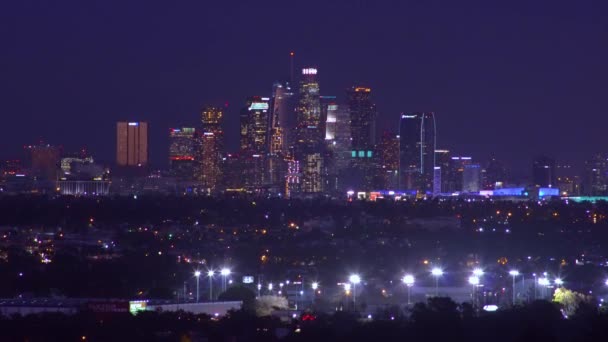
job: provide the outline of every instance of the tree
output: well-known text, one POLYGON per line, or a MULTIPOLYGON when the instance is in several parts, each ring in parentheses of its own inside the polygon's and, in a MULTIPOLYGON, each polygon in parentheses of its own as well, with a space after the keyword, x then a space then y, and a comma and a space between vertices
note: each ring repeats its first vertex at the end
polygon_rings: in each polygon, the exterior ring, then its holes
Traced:
POLYGON ((281 296, 262 296, 256 299, 255 310, 257 316, 267 316, 271 315, 273 311, 277 310, 281 310, 288 309, 288 302, 286 298, 281 296))
POLYGON ((229 288, 218 296, 218 300, 223 301, 242 301, 243 303, 242 308, 247 311, 255 309, 254 308, 256 294, 252 290, 244 286, 233 286, 229 288))
POLYGON ((561 287, 555 290, 554 295, 553 301, 559 303, 561 307, 564 314, 569 317, 574 315, 580 307, 584 306, 591 301, 591 298, 583 294, 561 287))

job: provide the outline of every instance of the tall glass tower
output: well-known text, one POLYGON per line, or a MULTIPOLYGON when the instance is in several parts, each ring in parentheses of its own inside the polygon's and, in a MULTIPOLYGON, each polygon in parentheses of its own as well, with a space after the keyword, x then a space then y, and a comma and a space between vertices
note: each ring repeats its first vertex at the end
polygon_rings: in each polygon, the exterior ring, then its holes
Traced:
POLYGON ((421 193, 431 192, 433 188, 433 181, 435 162, 436 133, 435 116, 434 112, 416 112, 401 115, 399 127, 399 134, 400 138, 399 147, 399 178, 401 190, 415 190, 421 193))

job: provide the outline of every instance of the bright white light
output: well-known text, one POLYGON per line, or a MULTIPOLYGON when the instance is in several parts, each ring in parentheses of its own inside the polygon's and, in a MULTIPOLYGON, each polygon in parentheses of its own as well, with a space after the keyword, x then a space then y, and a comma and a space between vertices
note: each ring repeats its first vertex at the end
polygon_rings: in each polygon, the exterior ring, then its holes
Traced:
POLYGON ((413 275, 409 274, 408 274, 403 277, 402 282, 408 286, 413 286, 415 279, 413 275))
POLYGON ((559 278, 556 278, 554 282, 555 282, 556 285, 561 286, 563 284, 563 280, 559 278))
POLYGON ((482 269, 478 268, 477 268, 473 270, 473 274, 478 277, 482 276, 484 273, 482 269))
POLYGON ((515 270, 511 270, 509 273, 510 275, 516 277, 514 276, 518 276, 520 275, 519 271, 515 270))
POLYGON ((312 288, 313 290, 317 290, 318 288, 318 283, 314 282, 313 284, 312 282, 312 288))
POLYGON ((200 278, 201 272, 197 270, 197 271, 194 272, 194 276, 198 278, 199 276, 200 278))
POLYGON ((608 278, 605 282, 605 285, 608 286, 608 278))
POLYGON ((349 277, 349 279, 350 283, 357 284, 359 284, 361 281, 360 275, 354 274, 349 277))
POLYGON ((210 270, 207 272, 207 276, 209 277, 213 277, 214 275, 214 271, 210 270))
POLYGON ((468 280, 469 284, 473 285, 475 286, 479 284, 480 280, 478 276, 470 276, 468 280))
POLYGON ((550 282, 548 278, 543 277, 538 279, 538 284, 543 286, 547 286, 550 285, 550 282))
POLYGON ((273 287, 273 285, 274 284, 270 283, 268 285, 268 290, 271 291, 272 291, 273 287))
POLYGON ((434 276, 442 276, 443 274, 443 270, 439 268, 434 268, 431 270, 431 274, 434 276))
POLYGON ((230 275, 231 272, 230 269, 224 268, 222 269, 221 269, 220 273, 222 276, 226 276, 230 275))
POLYGON ((349 283, 345 283, 344 285, 344 289, 347 293, 348 292, 351 290, 351 284, 349 283))
POLYGON ((496 305, 485 305, 483 308, 483 310, 489 312, 493 312, 498 310, 498 306, 496 305))

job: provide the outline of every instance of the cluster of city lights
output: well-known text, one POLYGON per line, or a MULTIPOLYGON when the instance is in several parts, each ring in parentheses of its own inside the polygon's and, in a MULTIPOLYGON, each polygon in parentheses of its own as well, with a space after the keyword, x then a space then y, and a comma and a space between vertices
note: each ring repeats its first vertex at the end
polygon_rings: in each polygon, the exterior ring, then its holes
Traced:
MULTIPOLYGON (((348 281, 338 285, 342 285, 346 295, 351 295, 356 306, 356 286, 362 282, 362 277, 358 274, 352 274, 348 277, 348 281)), ((226 291, 226 279, 231 273, 230 268, 222 268, 216 271, 212 270, 207 270, 207 276, 210 280, 209 285, 209 299, 212 300, 212 279, 217 273, 223 278, 222 291, 226 291)), ((535 283, 545 288, 549 287, 553 284, 557 287, 563 286, 564 282, 561 278, 550 279, 547 272, 543 272, 541 277, 537 277, 536 273, 531 274, 535 278, 535 283)), ((476 268, 472 270, 471 274, 468 278, 468 283, 472 286, 475 294, 475 288, 479 286, 483 286, 481 281, 484 274, 483 268, 476 268)), ((408 288, 408 306, 410 303, 410 292, 415 283, 415 276, 412 274, 406 274, 401 278, 401 282, 408 288)), ((444 270, 439 267, 435 267, 430 270, 430 274, 435 278, 435 290, 437 296, 438 294, 439 280, 444 274, 444 270)), ((524 275, 517 270, 513 269, 507 273, 513 278, 513 299, 512 303, 515 303, 515 278, 524 275)), ((202 274, 201 270, 197 270, 193 273, 197 280, 197 291, 196 298, 198 303, 199 297, 199 279, 202 274)), ((310 286, 314 294, 319 293, 319 282, 312 282, 310 286)), ((279 295, 283 294, 283 287, 290 284, 289 280, 278 284, 279 290, 277 291, 279 295)), ((268 291, 271 292, 275 289, 275 285, 271 281, 267 286, 268 291)), ((262 284, 257 283, 258 295, 262 288, 262 284)), ((304 295, 303 287, 297 294, 304 295)), ((604 283, 608 287, 608 278, 604 283)), ((301 283, 292 283, 295 284, 303 284, 301 283)))

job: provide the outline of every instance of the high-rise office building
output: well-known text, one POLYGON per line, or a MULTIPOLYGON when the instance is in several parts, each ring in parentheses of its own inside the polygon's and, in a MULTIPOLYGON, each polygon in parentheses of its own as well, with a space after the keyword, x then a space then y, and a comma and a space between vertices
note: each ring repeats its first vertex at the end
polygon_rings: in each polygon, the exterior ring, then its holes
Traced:
POLYGON ((272 95, 270 102, 271 113, 270 118, 270 132, 273 137, 271 140, 271 153, 277 154, 282 151, 285 156, 294 142, 294 138, 293 134, 297 125, 295 105, 295 95, 289 82, 276 82, 273 84, 272 95))
POLYGON ((481 170, 481 166, 478 164, 468 164, 464 166, 463 175, 463 180, 462 182, 463 186, 462 191, 466 193, 477 192, 480 190, 481 170))
POLYGON ((60 172, 61 147, 41 143, 37 145, 32 145, 25 147, 30 151, 31 169, 31 175, 48 181, 56 181, 60 172))
POLYGON ((434 173, 435 161, 436 132, 435 117, 434 112, 419 112, 415 113, 402 114, 399 127, 400 145, 400 187, 404 190, 416 190, 419 192, 431 192, 434 173))
POLYGON ((317 80, 317 68, 304 68, 302 71, 302 79, 300 84, 298 104, 296 108, 297 118, 296 136, 294 144, 294 154, 295 160, 299 161, 302 172, 302 178, 300 182, 300 191, 295 191, 307 194, 319 193, 323 191, 323 182, 322 178, 323 164, 323 149, 324 133, 321 129, 321 109, 319 93, 319 84, 317 80))
POLYGON ((253 188, 259 188, 267 183, 268 178, 267 167, 267 158, 270 151, 271 137, 269 134, 270 114, 270 98, 255 96, 248 98, 245 107, 241 109, 240 123, 241 129, 241 147, 240 154, 242 158, 243 166, 243 179, 245 186, 253 188))
POLYGON ((464 173, 467 166, 472 164, 472 157, 464 156, 452 156, 451 159, 450 171, 448 183, 449 192, 459 192, 464 191, 464 173))
POLYGON ((372 190, 375 184, 374 179, 378 170, 376 161, 375 148, 376 118, 377 114, 375 105, 371 100, 371 89, 367 87, 355 86, 347 90, 347 99, 350 116, 351 140, 351 148, 354 156, 351 160, 351 173, 352 177, 351 184, 354 188, 362 190, 372 190), (359 158, 360 154, 364 154, 365 158, 359 158))
POLYGON ((280 193, 284 192, 286 187, 287 161, 293 151, 293 145, 296 122, 295 103, 295 98, 290 82, 274 82, 272 90, 272 95, 270 101, 269 129, 268 133, 269 149, 266 166, 267 170, 267 182, 271 188, 280 193))
MULTIPOLYGON (((451 164, 450 151, 443 149, 436 149, 435 152, 435 168, 439 167, 440 173, 440 179, 441 183, 439 187, 441 193, 447 193, 455 190, 450 188, 451 170, 451 164)), ((437 188, 434 180, 434 193, 437 188)))
POLYGON ((608 155, 602 154, 595 154, 590 159, 585 162, 585 165, 582 189, 583 194, 591 196, 608 195, 608 155))
POLYGON ((148 126, 147 122, 117 122, 117 166, 145 166, 148 162, 148 126))
POLYGON ((399 136, 395 133, 386 131, 382 134, 380 143, 377 150, 380 158, 380 169, 382 173, 383 181, 382 189, 389 189, 393 190, 398 189, 399 185, 399 141, 399 136))
POLYGON ((539 187, 557 187, 556 163, 555 159, 544 155, 535 158, 533 162, 532 175, 533 185, 539 187))
POLYGON ((488 163, 485 169, 485 175, 483 183, 483 189, 496 189, 505 186, 508 180, 508 175, 507 170, 505 166, 501 161, 496 159, 497 158, 492 157, 488 163))
POLYGON ((196 149, 195 132, 195 128, 187 127, 181 128, 171 128, 169 131, 169 156, 170 170, 173 175, 181 179, 193 179, 194 177, 196 149))
POLYGON ((221 166, 223 147, 223 132, 221 125, 223 114, 223 108, 208 106, 203 109, 201 115, 201 129, 199 134, 197 134, 198 148, 197 179, 204 190, 208 192, 212 192, 216 191, 221 179, 221 166))
POLYGON ((339 194, 343 194, 346 190, 347 186, 346 181, 349 170, 349 166, 351 158, 351 146, 350 117, 347 105, 339 104, 335 101, 329 101, 324 105, 326 106, 325 143, 325 158, 327 174, 326 183, 327 187, 325 191, 339 194))

